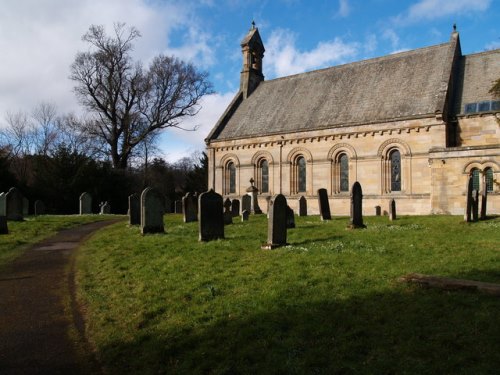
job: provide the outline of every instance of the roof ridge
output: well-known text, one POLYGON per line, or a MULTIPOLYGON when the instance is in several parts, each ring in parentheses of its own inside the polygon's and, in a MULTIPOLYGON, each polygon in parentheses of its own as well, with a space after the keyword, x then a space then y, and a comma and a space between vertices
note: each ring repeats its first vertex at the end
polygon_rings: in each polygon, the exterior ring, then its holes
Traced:
POLYGON ((500 53, 500 48, 496 48, 498 49, 495 49, 484 51, 474 53, 463 55, 463 57, 476 57, 476 56, 489 54, 496 53, 500 53))

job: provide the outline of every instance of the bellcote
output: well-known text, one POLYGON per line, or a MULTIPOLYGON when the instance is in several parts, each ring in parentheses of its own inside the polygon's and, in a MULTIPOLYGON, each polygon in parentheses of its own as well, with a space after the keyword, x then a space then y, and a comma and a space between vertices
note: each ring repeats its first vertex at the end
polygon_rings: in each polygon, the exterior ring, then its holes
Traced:
POLYGON ((252 27, 241 42, 242 53, 243 57, 243 66, 240 79, 240 90, 243 94, 243 98, 247 98, 253 92, 260 82, 264 80, 264 76, 262 72, 262 62, 265 50, 263 43, 258 30, 255 26, 255 22, 252 22, 252 27))

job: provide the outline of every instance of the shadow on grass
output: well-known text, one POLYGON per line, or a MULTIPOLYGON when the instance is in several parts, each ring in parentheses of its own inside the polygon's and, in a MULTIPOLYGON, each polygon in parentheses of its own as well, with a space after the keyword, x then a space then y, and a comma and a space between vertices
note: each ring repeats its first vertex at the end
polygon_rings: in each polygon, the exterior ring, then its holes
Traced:
POLYGON ((163 331, 156 328, 159 319, 169 319, 165 316, 158 316, 141 327, 143 333, 132 342, 112 342, 98 354, 106 363, 110 373, 171 374, 386 374, 493 374, 500 368, 499 345, 500 330, 499 317, 500 299, 470 292, 448 292, 396 284, 391 292, 345 299, 333 297, 327 301, 274 301, 273 307, 265 311, 228 312, 226 316, 202 327, 187 327, 178 325, 176 330, 163 331))

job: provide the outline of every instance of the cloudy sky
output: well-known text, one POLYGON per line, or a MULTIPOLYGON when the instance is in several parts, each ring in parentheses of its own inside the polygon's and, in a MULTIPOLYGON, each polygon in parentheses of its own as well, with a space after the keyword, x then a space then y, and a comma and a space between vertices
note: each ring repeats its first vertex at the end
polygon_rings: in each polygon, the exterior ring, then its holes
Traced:
POLYGON ((2 0, 0 10, 0 127, 7 111, 31 111, 39 102, 49 102, 56 105, 60 113, 81 111, 72 90, 72 82, 68 79, 70 66, 77 52, 88 48, 80 39, 91 24, 104 25, 110 32, 114 22, 124 22, 139 29, 142 36, 135 44, 134 57, 146 63, 158 53, 173 55, 192 62, 201 69, 208 71, 216 92, 203 100, 203 108, 195 118, 189 119, 185 126, 200 126, 197 132, 167 131, 162 135, 161 152, 167 160, 172 161, 204 148, 204 139, 237 91, 242 62, 239 44, 254 19, 261 35, 266 49, 264 60, 264 76, 269 79, 421 47, 447 42, 454 22, 460 34, 463 53, 470 54, 500 47, 500 0, 269 0, 56 0, 2 0))

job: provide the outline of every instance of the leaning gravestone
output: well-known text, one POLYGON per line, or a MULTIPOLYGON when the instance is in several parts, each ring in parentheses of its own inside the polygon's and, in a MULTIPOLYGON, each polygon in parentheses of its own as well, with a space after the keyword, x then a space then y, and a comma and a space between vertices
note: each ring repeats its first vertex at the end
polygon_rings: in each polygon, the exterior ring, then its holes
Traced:
POLYGON ((287 210, 286 225, 287 229, 295 228, 295 219, 294 214, 295 216, 293 209, 291 209, 291 207, 287 205, 287 210))
POLYGON ((359 228, 367 228, 363 223, 362 208, 362 189, 360 183, 356 181, 352 186, 351 199, 351 209, 350 228, 354 229, 359 228))
POLYGON ((263 249, 272 249, 286 245, 287 235, 287 202, 285 196, 281 194, 275 195, 270 204, 270 208, 268 224, 268 237, 267 242, 260 247, 263 249))
POLYGON ((224 228, 223 205, 223 199, 221 195, 217 193, 212 189, 207 192, 200 194, 198 203, 199 221, 199 241, 209 241, 219 239, 224 239, 224 228))
POLYGON ((392 220, 396 220, 396 203, 394 199, 391 199, 389 203, 389 220, 394 221, 392 220))
POLYGON ((477 222, 479 218, 479 191, 477 190, 473 190, 472 193, 472 220, 475 222, 477 222))
POLYGON ((486 183, 482 184, 484 185, 481 194, 481 205, 480 216, 480 220, 484 220, 486 219, 487 211, 487 188, 486 183))
POLYGON ((249 212, 246 210, 244 210, 241 215, 241 220, 242 222, 250 220, 249 219, 249 212))
POLYGON ((16 187, 12 187, 6 195, 6 216, 7 220, 14 221, 24 221, 23 212, 23 207, 24 203, 23 200, 23 196, 20 191, 16 187))
POLYGON ((80 211, 80 215, 87 214, 91 214, 92 212, 92 198, 90 194, 86 192, 85 192, 80 195, 79 200, 80 206, 79 204, 80 211))
POLYGON ((248 195, 243 195, 241 201, 241 211, 247 210, 245 211, 251 212, 251 197, 248 195))
POLYGON ((36 200, 34 203, 34 213, 36 216, 45 214, 45 204, 40 200, 36 200))
POLYGON ((467 182, 466 193, 466 206, 464 218, 464 221, 469 222, 473 221, 472 220, 473 197, 472 193, 473 191, 473 180, 472 175, 469 175, 467 182))
POLYGON ((303 196, 301 196, 298 201, 299 205, 299 211, 298 215, 301 216, 307 216, 307 201, 305 197, 303 196))
POLYGON ((231 210, 233 217, 236 217, 240 215, 240 201, 237 199, 233 199, 231 202, 231 210))
POLYGON ((231 209, 231 201, 228 197, 224 202, 224 211, 223 215, 224 219, 224 224, 227 225, 232 224, 232 220, 233 216, 231 209))
POLYGON ((318 192, 319 207, 321 218, 323 221, 327 220, 331 220, 331 216, 327 190, 323 188, 319 189, 318 188, 317 194, 318 192))
POLYGON ((151 187, 147 187, 141 194, 141 234, 152 233, 164 233, 164 224, 163 220, 164 210, 163 206, 164 200, 160 193, 155 189, 151 187))
POLYGON ((0 193, 0 234, 8 234, 8 228, 6 214, 6 194, 4 193, 0 193))
POLYGON ((134 193, 129 196, 128 199, 129 208, 128 212, 129 216, 129 225, 139 225, 140 223, 140 216, 141 218, 140 209, 140 198, 138 194, 134 193))
POLYGON ((197 212, 196 207, 197 203, 193 193, 189 192, 182 198, 183 213, 184 217, 184 221, 185 223, 197 221, 197 212))

